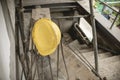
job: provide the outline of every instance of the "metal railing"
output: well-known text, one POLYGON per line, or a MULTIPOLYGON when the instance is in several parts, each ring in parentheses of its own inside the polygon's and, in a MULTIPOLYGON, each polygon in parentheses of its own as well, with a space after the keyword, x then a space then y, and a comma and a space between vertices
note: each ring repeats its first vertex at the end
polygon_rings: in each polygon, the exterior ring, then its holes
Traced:
MULTIPOLYGON (((111 30, 114 25, 117 19, 120 14, 120 9, 118 10, 109 5, 107 2, 104 2, 100 0, 98 0, 103 6, 104 4, 104 8, 106 6, 112 10, 117 13, 115 18, 112 23, 110 27, 111 30)), ((104 9, 103 8, 103 10, 104 10, 104 9)))

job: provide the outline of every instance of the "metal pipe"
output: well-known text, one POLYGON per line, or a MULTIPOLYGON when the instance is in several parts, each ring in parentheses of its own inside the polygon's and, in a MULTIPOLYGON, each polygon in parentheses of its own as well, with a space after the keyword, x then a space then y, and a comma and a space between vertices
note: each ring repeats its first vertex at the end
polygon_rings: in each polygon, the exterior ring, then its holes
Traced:
POLYGON ((93 0, 89 0, 90 9, 91 17, 91 21, 93 33, 93 43, 94 51, 95 65, 96 72, 98 72, 98 50, 97 37, 96 28, 94 16, 93 5, 93 0))
POLYGON ((53 80, 53 75, 52 68, 51 59, 49 55, 48 58, 49 64, 51 76, 51 80, 53 80))

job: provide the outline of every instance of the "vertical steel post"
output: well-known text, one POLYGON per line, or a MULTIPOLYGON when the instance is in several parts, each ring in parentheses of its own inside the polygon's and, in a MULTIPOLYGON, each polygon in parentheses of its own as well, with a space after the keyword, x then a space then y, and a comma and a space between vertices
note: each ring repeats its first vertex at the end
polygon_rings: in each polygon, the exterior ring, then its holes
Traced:
POLYGON ((95 66, 96 71, 98 72, 98 50, 97 37, 96 28, 94 16, 93 5, 93 0, 89 0, 90 11, 91 15, 91 22, 93 34, 93 42, 94 52, 95 66))

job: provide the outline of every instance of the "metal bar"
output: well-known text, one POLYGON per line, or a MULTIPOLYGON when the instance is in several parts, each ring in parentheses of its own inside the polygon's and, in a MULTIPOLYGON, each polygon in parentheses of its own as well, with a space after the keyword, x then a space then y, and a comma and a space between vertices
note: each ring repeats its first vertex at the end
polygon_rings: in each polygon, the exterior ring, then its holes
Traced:
MULTIPOLYGON (((35 64, 35 70, 33 74, 32 80, 35 80, 35 76, 37 71, 37 66, 38 62, 37 64, 38 58, 36 55, 35 59, 36 57, 35 64)), ((31 76, 32 76, 32 75, 31 74, 31 76)))
POLYGON ((19 26, 20 24, 19 29, 21 34, 21 38, 23 49, 23 50, 25 57, 25 61, 27 68, 26 67, 27 73, 27 78, 29 78, 29 70, 30 72, 29 67, 29 61, 28 63, 29 59, 29 58, 26 52, 25 40, 24 29, 24 24, 23 13, 22 8, 23 10, 23 4, 22 6, 23 0, 19 0, 19 7, 16 8, 17 17, 19 22, 19 26))
POLYGON ((73 18, 77 18, 88 17, 90 15, 80 15, 76 16, 62 16, 56 17, 52 17, 52 19, 60 19, 73 18))
POLYGON ((110 28, 111 30, 116 21, 119 15, 119 14, 118 12, 110 28))
POLYGON ((42 80, 44 80, 44 60, 43 62, 44 57, 41 56, 41 62, 42 74, 42 80))
MULTIPOLYGON (((62 37, 61 39, 60 44, 61 48, 60 46, 61 50, 61 52, 63 61, 67 75, 67 80, 69 80, 69 75, 66 63, 64 55, 63 47, 62 42, 62 37)), ((61 29, 60 22, 58 18, 58 24, 61 31, 61 29)), ((61 35, 62 35, 62 34, 61 33, 61 35)))
POLYGON ((58 44, 57 55, 57 80, 58 80, 59 72, 59 53, 60 55, 59 50, 59 46, 58 44))
MULTIPOLYGON (((20 33, 21 37, 20 35, 21 38, 23 51, 25 56, 25 61, 27 68, 26 67, 27 73, 28 73, 29 69, 29 65, 27 60, 28 60, 27 54, 25 53, 25 49, 24 40, 22 34, 23 34, 22 31, 21 26, 19 26, 19 30, 21 34, 20 33)), ((26 73, 26 75, 28 79, 28 74, 27 75, 26 73)), ((25 68, 25 67, 24 66, 24 68, 25 68)))
MULTIPOLYGON (((36 64, 37 66, 37 74, 38 78, 37 76, 38 80, 42 80, 42 75, 40 75, 40 69, 39 68, 43 69, 41 68, 43 67, 38 65, 40 64, 36 64)), ((39 61, 39 56, 38 55, 38 59, 39 61)), ((40 59, 41 60, 41 57, 40 59)), ((37 62, 38 62, 38 61, 37 60, 37 62)), ((41 61, 41 62, 42 62, 43 61, 41 61)))
POLYGON ((63 47, 62 42, 62 38, 61 40, 61 51, 63 60, 65 67, 65 68, 67 75, 67 80, 69 80, 69 75, 66 63, 64 55, 63 47))
MULTIPOLYGON (((54 7, 50 7, 48 8, 54 9, 65 8, 76 8, 78 6, 52 6, 54 7)), ((46 7, 47 6, 42 6, 42 8, 46 7)))
POLYGON ((52 68, 50 56, 48 56, 48 58, 50 69, 51 76, 51 80, 53 80, 53 77, 52 68))
MULTIPOLYGON (((20 80, 24 79, 23 78, 23 76, 24 72, 22 68, 22 70, 20 80)), ((19 79, 18 78, 18 80, 19 80, 19 79)))
MULTIPOLYGON (((27 79, 27 75, 25 70, 25 66, 21 58, 21 56, 20 56, 20 49, 19 49, 19 30, 18 30, 18 26, 16 25, 16 30, 15 31, 16 32, 16 41, 15 42, 16 42, 16 53, 19 58, 21 64, 22 66, 22 68, 24 72, 24 75, 25 75, 25 79, 27 79)), ((17 62, 16 64, 18 64, 17 62)), ((16 23, 17 24, 17 23, 16 23)), ((19 80, 19 79, 18 80, 19 80)))
MULTIPOLYGON (((16 72, 17 74, 18 73, 17 75, 16 73, 16 78, 18 80, 19 80, 19 67, 18 65, 20 64, 18 64, 19 62, 18 58, 20 57, 20 53, 19 46, 19 32, 18 27, 16 22, 16 24, 15 27, 16 25, 15 30, 15 38, 16 36, 15 43, 15 51, 16 55, 15 53, 16 61, 16 72)), ((23 70, 22 69, 22 71, 23 71, 23 70)), ((24 72, 25 72, 25 71, 24 70, 24 72)), ((21 75, 22 77, 22 74, 21 75)))
POLYGON ((89 0, 90 9, 91 17, 91 21, 93 33, 93 40, 94 52, 95 64, 95 68, 98 73, 98 50, 97 37, 96 28, 94 16, 93 5, 93 0, 89 0))
POLYGON ((120 15, 120 12, 118 11, 114 8, 102 1, 98 0, 99 2, 108 7, 117 13, 119 13, 120 15))

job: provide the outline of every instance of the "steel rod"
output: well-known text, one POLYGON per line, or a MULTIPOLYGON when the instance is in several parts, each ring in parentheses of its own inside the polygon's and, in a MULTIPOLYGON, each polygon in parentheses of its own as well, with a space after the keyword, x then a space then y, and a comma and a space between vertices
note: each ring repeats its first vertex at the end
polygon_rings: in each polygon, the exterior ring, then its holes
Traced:
MULTIPOLYGON (((15 53, 16 61, 16 72, 17 74, 18 73, 17 75, 16 73, 16 78, 18 80, 19 80, 19 72, 18 68, 19 70, 19 64, 18 66, 19 60, 18 59, 20 55, 20 54, 19 50, 20 52, 19 47, 19 33, 17 32, 19 32, 17 24, 17 21, 16 23, 15 27, 16 25, 15 30, 15 38, 16 36, 15 43, 15 48, 16 52, 15 50, 16 55, 15 53)), ((21 76, 22 76, 22 75, 21 74, 21 76)))
MULTIPOLYGON (((50 7, 48 8, 54 9, 65 8, 76 8, 78 6, 52 6, 54 7, 50 7)), ((43 8, 47 6, 42 6, 43 8)))
MULTIPOLYGON (((20 55, 20 48, 19 48, 19 29, 18 29, 18 26, 16 25, 16 29, 15 32, 16 32, 16 39, 15 42, 16 42, 16 55, 19 57, 20 62, 22 66, 22 68, 24 72, 24 75, 25 75, 25 79, 27 79, 27 75, 25 70, 25 65, 24 65, 24 62, 22 60, 20 55)), ((16 64, 18 64, 17 62, 16 64)), ((17 24, 17 23, 16 23, 17 24)))
POLYGON ((66 63, 64 55, 63 47, 62 42, 62 38, 61 40, 61 51, 64 64, 67 75, 67 80, 69 80, 69 75, 66 63))
POLYGON ((91 21, 93 34, 93 42, 94 52, 95 64, 95 68, 98 73, 98 50, 97 37, 96 27, 95 22, 94 16, 93 5, 93 0, 89 0, 90 9, 91 17, 91 21))
POLYGON ((57 80, 58 80, 59 72, 59 53, 60 55, 59 50, 59 46, 58 44, 57 55, 57 80))
MULTIPOLYGON (((62 57, 65 68, 65 69, 67 76, 67 80, 69 80, 69 75, 66 63, 64 55, 63 47, 62 42, 62 36, 61 38, 60 45, 62 57)), ((61 31, 61 29, 60 20, 58 18, 58 24, 61 31)), ((61 33, 61 35, 62 35, 62 34, 61 33)))
POLYGON ((23 12, 21 10, 23 9, 22 2, 23 4, 23 0, 19 0, 19 5, 20 6, 16 7, 16 13, 19 25, 19 29, 21 37, 20 35, 22 43, 22 46, 25 58, 25 61, 24 66, 25 64, 27 68, 25 68, 26 70, 26 74, 28 80, 29 77, 29 70, 30 72, 29 67, 29 61, 28 63, 29 59, 29 58, 26 51, 25 40, 24 29, 24 25, 23 12))
POLYGON ((53 75, 51 62, 50 56, 48 56, 49 65, 50 67, 51 79, 53 80, 53 75))
MULTIPOLYGON (((42 66, 39 66, 39 64, 36 64, 37 65, 37 76, 38 76, 38 80, 42 80, 42 75, 40 75, 40 69, 39 68, 41 68, 42 69, 42 66)), ((38 56, 38 59, 39 59, 39 56, 38 56)), ((39 62, 37 61, 37 62, 39 62)), ((41 59, 40 60, 41 60, 41 59)), ((42 61, 41 62, 42 62, 42 61)))
POLYGON ((34 57, 36 58, 35 63, 35 71, 34 69, 32 80, 35 80, 35 76, 37 71, 37 66, 38 62, 37 64, 38 58, 39 57, 34 57))
POLYGON ((44 60, 43 62, 44 57, 41 56, 41 62, 42 74, 42 80, 44 80, 44 60))

